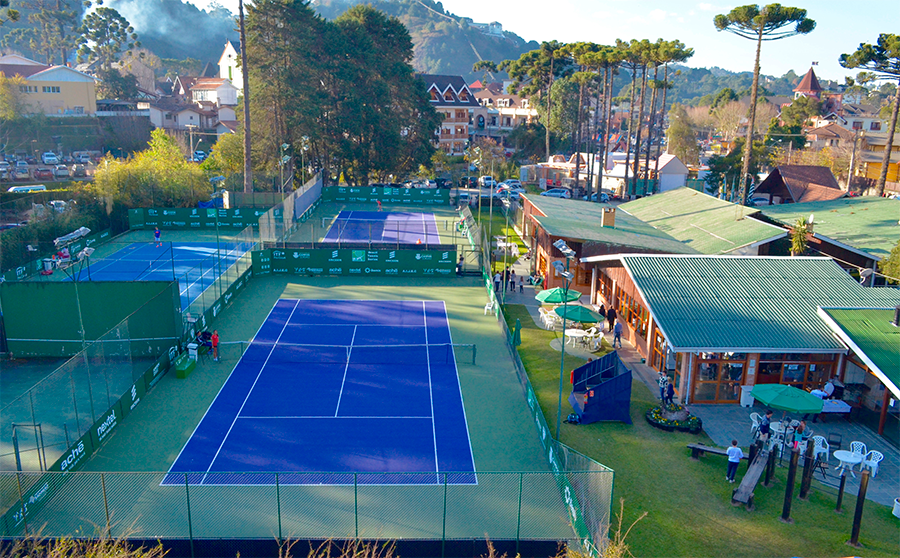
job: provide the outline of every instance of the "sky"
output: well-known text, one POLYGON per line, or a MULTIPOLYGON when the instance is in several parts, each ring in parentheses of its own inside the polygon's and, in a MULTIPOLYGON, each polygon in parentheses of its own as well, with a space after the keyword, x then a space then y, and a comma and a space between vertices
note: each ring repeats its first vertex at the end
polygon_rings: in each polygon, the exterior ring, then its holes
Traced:
MULTIPOLYGON (((570 42, 587 41, 611 45, 617 39, 680 40, 696 52, 686 64, 692 67, 719 67, 732 71, 753 71, 756 43, 727 32, 717 32, 713 23, 714 15, 727 13, 741 3, 728 4, 675 0, 666 1, 650 0, 526 0, 486 2, 482 0, 442 0, 445 11, 483 23, 496 21, 525 40, 570 42)), ((818 23, 812 33, 763 43, 761 59, 761 73, 778 77, 790 70, 802 75, 817 61, 815 71, 818 77, 843 82, 844 76, 855 76, 858 71, 841 68, 838 62, 840 54, 854 52, 861 42, 874 43, 880 33, 896 33, 900 27, 900 9, 897 0, 870 0, 854 3, 843 0, 807 0, 804 4, 783 3, 807 9, 807 16, 818 23)), ((237 0, 216 0, 233 12, 237 13, 237 0)), ((204 9, 212 0, 189 0, 204 9)))

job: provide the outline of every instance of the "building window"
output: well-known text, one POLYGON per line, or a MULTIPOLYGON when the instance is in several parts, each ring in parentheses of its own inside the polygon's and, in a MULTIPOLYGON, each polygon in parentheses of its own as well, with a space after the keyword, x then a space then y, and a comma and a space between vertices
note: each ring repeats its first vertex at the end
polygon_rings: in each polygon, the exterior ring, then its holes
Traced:
POLYGON ((879 121, 874 121, 870 123, 870 130, 873 131, 880 131, 881 129, 881 122, 879 121))
POLYGON ((640 304, 636 298, 619 287, 616 287, 616 299, 618 303, 618 308, 619 318, 628 324, 635 334, 645 339, 647 339, 649 318, 649 312, 640 304))
POLYGON ((744 382, 744 373, 746 366, 746 354, 740 353, 701 353, 696 365, 696 379, 694 384, 693 397, 693 402, 737 402, 740 395, 740 387, 744 382))
POLYGON ((42 92, 45 93, 60 93, 60 87, 58 86, 42 86, 42 92))
POLYGON ((863 125, 862 121, 854 121, 852 124, 852 129, 855 130, 861 130, 863 129, 863 125))
POLYGON ((611 301, 613 292, 612 285, 612 279, 602 270, 598 279, 598 289, 605 300, 611 301))
POLYGON ((453 96, 451 92, 449 91, 448 91, 443 95, 443 99, 448 102, 453 102, 453 96))
POLYGON ((73 112, 76 114, 84 114, 84 107, 82 106, 76 106, 74 107, 73 108, 73 112))
POLYGON ((166 113, 165 116, 165 120, 172 120, 172 114, 170 113, 166 113))

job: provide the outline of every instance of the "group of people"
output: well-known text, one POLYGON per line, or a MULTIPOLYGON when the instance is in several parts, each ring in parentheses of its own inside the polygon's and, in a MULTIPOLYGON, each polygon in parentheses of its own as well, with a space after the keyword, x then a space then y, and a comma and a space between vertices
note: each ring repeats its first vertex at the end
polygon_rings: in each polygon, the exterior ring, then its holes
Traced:
POLYGON ((674 403, 674 384, 670 383, 667 374, 663 371, 658 372, 658 378, 657 382, 658 384, 661 402, 666 405, 674 403))
POLYGON ((517 276, 515 270, 511 270, 509 266, 507 266, 503 272, 496 272, 493 278, 495 293, 499 294, 501 289, 515 292, 516 288, 516 284, 518 284, 519 292, 524 293, 524 276, 517 276))

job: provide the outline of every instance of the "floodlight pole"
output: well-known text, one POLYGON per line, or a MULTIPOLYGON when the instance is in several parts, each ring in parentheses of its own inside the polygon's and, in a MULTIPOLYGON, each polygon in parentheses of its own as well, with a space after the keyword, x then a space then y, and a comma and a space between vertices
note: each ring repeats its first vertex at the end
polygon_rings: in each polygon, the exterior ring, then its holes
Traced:
MULTIPOLYGON (((565 333, 567 321, 567 312, 568 293, 570 288, 572 276, 569 270, 570 261, 574 256, 574 251, 569 248, 562 239, 552 244, 566 257, 565 269, 561 274, 565 280, 565 284, 563 296, 563 305, 564 309, 563 314, 562 330, 563 334, 562 339, 560 367, 558 402, 556 429, 555 439, 559 441, 560 437, 562 397, 564 382, 564 364, 566 337, 565 333)), ((559 273, 562 264, 559 262, 554 260, 554 266, 559 273)))

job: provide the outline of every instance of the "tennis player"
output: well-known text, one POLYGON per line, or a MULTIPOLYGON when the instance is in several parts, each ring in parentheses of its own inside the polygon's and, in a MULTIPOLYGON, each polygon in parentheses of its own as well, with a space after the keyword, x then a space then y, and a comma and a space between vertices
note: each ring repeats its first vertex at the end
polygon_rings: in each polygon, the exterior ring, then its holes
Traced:
POLYGON ((214 330, 210 340, 213 354, 213 360, 218 363, 219 360, 218 355, 219 335, 217 331, 218 330, 214 330))
POLYGON ((157 248, 161 246, 161 233, 157 226, 154 232, 154 236, 157 248))

